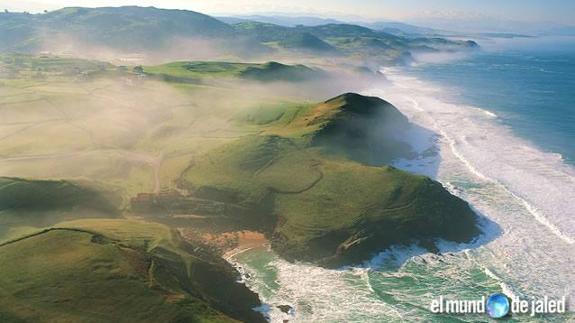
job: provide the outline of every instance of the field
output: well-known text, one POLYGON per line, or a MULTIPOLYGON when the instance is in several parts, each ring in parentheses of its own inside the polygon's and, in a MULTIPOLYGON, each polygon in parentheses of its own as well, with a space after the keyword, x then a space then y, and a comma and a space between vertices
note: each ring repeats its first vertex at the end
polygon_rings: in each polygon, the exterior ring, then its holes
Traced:
POLYGON ((169 186, 192 157, 229 140, 243 135, 247 131, 230 125, 231 114, 255 103, 258 99, 244 98, 238 94, 233 102, 214 93, 226 90, 231 97, 238 93, 232 89, 187 84, 171 86, 161 82, 139 78, 138 76, 107 65, 67 59, 59 60, 53 57, 39 58, 19 55, 14 57, 4 57, 5 68, 14 68, 13 61, 19 61, 17 73, 0 73, 0 142, 0 176, 53 179, 80 179, 98 182, 120 192, 125 199, 138 193, 158 191, 169 186), (94 66, 106 68, 95 75, 90 74, 94 66), (41 78, 34 77, 33 70, 43 74, 41 78), (188 161, 181 161, 184 155, 188 161), (70 76, 68 71, 76 71, 70 76))
POLYGON ((229 265, 197 252, 187 251, 185 246, 169 228, 162 225, 129 220, 80 220, 61 224, 0 245, 0 258, 3 262, 0 271, 0 317, 3 321, 114 322, 235 322, 239 320, 258 321, 257 315, 248 308, 259 304, 256 296, 234 282, 235 274, 229 265), (36 256, 22 258, 23 254, 36 256))
POLYGON ((254 98, 236 89, 223 86, 165 82, 133 73, 131 69, 98 62, 44 56, 6 55, 0 59, 0 252, 2 260, 0 286, 0 322, 38 321, 49 322, 131 322, 210 322, 261 321, 262 317, 250 308, 260 305, 257 297, 244 286, 236 283, 237 274, 230 265, 211 253, 185 243, 173 229, 160 224, 126 219, 139 217, 130 211, 130 199, 140 193, 158 193, 174 189, 176 180, 195 158, 229 141, 254 132, 253 128, 238 126, 235 117, 240 111, 263 101, 260 94, 254 98), (233 99, 220 95, 228 93, 233 99))

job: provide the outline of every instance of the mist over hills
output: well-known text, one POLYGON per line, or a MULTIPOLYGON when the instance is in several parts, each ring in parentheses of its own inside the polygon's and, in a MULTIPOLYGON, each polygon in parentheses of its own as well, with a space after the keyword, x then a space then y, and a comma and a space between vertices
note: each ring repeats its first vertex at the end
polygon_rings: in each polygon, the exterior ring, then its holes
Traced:
MULTIPOLYGON (((297 26, 287 26, 285 21, 271 19, 276 23, 224 19, 227 23, 202 13, 185 10, 169 10, 150 7, 119 7, 87 8, 72 7, 41 14, 0 12, 0 52, 48 53, 70 53, 76 56, 82 56, 99 51, 114 51, 144 54, 157 53, 178 55, 186 57, 227 57, 254 58, 276 54, 284 55, 319 54, 343 57, 353 56, 381 62, 403 62, 411 51, 438 51, 476 47, 476 44, 456 41, 443 41, 421 38, 414 42, 412 37, 408 37, 392 28, 390 33, 352 24, 341 23, 335 20, 311 19, 300 19, 293 22, 297 26), (305 21, 308 25, 298 24, 305 21)), ((373 26, 386 29, 385 24, 373 26)))

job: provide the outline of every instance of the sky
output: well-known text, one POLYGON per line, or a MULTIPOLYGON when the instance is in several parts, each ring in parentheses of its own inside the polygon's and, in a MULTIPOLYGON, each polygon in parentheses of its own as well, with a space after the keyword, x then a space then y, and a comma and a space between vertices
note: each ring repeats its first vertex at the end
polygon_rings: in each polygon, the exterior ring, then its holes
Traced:
POLYGON ((325 17, 370 20, 389 20, 432 24, 444 21, 482 21, 487 24, 497 23, 503 21, 512 21, 518 23, 555 23, 567 25, 575 25, 575 0, 0 0, 0 9, 20 11, 40 12, 44 10, 52 10, 67 6, 78 6, 91 7, 129 5, 152 6, 167 8, 187 9, 215 15, 281 14, 296 15, 309 15, 325 17))

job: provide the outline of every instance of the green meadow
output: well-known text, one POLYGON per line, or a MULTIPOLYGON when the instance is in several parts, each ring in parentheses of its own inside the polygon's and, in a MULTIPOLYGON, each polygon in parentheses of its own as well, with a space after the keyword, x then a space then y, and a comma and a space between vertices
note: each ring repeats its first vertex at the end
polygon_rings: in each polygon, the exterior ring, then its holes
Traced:
POLYGON ((103 220, 97 219, 65 222, 31 234, 0 244, 0 258, 4 264, 0 267, 0 317, 3 321, 44 322, 212 322, 264 321, 249 308, 258 304, 257 296, 235 282, 236 274, 231 267, 221 260, 194 250, 193 246, 186 246, 170 228, 162 225, 130 220, 103 220), (22 255, 35 255, 22 258, 22 255))
POLYGON ((437 182, 387 166, 390 161, 411 156, 409 146, 401 140, 401 134, 409 129, 409 122, 397 109, 382 99, 347 93, 331 98, 319 88, 327 72, 305 66, 274 63, 180 62, 149 66, 126 66, 50 56, 0 55, 0 291, 0 320, 11 322, 260 322, 264 318, 252 309, 261 303, 247 287, 236 282, 238 272, 209 248, 183 239, 176 229, 186 228, 213 233, 246 229, 263 233, 280 256, 292 261, 305 261, 328 267, 360 263, 388 246, 416 242, 433 251, 436 237, 459 242, 471 240, 477 233, 474 214, 465 202, 450 194, 437 182))

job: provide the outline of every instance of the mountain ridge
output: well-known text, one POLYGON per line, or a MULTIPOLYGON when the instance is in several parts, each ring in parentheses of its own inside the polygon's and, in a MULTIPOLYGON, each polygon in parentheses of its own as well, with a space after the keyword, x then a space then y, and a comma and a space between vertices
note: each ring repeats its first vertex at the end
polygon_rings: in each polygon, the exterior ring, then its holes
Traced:
POLYGON ((0 13, 0 46, 0 51, 38 53, 43 51, 64 52, 74 49, 76 54, 95 52, 98 46, 110 50, 118 50, 125 53, 137 52, 158 54, 171 48, 192 55, 197 44, 186 44, 187 40, 203 41, 223 57, 227 53, 242 57, 255 57, 273 52, 296 54, 315 53, 329 56, 340 55, 351 57, 356 56, 383 62, 401 62, 410 51, 422 49, 442 51, 447 43, 450 49, 457 48, 464 50, 469 48, 463 42, 446 40, 443 42, 419 40, 419 44, 413 44, 409 38, 352 24, 331 22, 323 25, 287 27, 273 24, 248 21, 230 25, 208 15, 193 11, 150 7, 126 6, 94 8, 69 7, 41 14, 11 13, 0 13), (386 45, 372 46, 378 42, 386 45))

